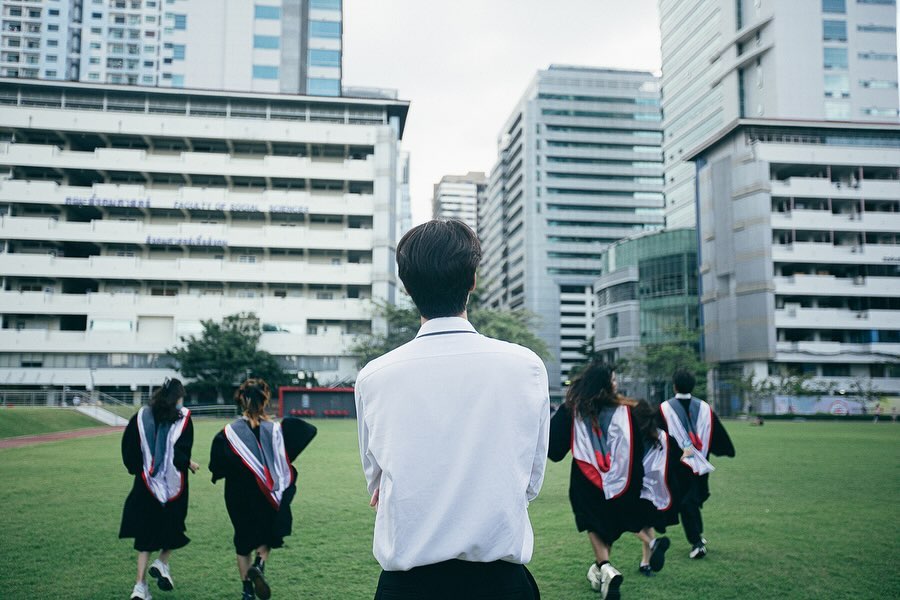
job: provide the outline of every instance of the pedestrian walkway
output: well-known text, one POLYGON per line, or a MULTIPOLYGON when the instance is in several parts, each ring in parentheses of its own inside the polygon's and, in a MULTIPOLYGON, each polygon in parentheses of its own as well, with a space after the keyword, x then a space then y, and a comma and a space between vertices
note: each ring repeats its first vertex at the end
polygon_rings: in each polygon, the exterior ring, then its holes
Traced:
POLYGON ((10 438, 0 440, 0 449, 13 448, 34 445, 51 442, 84 437, 93 437, 106 434, 119 433, 123 431, 124 427, 113 427, 106 426, 102 427, 86 428, 76 430, 10 438))

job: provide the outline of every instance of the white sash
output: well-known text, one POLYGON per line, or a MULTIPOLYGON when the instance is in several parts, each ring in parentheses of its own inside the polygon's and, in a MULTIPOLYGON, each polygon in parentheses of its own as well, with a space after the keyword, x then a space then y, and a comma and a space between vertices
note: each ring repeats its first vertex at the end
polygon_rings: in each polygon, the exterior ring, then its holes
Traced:
MULTIPOLYGON (((707 459, 710 445, 712 429, 712 408, 706 403, 698 399, 699 407, 697 422, 693 424, 693 428, 696 433, 692 436, 679 416, 678 410, 671 405, 678 400, 669 400, 661 404, 661 412, 666 423, 670 435, 682 449, 690 447, 694 448, 694 452, 688 457, 682 457, 681 462, 688 466, 696 475, 703 475, 711 472, 716 469, 707 459)), ((689 413, 687 418, 691 418, 689 413)))
POLYGON ((644 478, 642 483, 641 498, 649 501, 660 511, 668 510, 672 503, 672 497, 667 483, 668 467, 668 437, 664 431, 657 429, 658 439, 662 447, 653 446, 645 454, 643 458, 644 478))
POLYGON ((137 422, 142 454, 142 478, 148 490, 163 505, 178 498, 183 491, 185 474, 177 469, 174 465, 174 446, 184 431, 190 414, 189 410, 181 408, 179 419, 175 421, 169 429, 166 442, 166 448, 162 465, 153 465, 153 454, 154 450, 150 445, 144 423, 144 411, 152 410, 147 407, 142 407, 137 416, 137 422))
POLYGON ((603 490, 606 499, 610 500, 622 495, 629 488, 633 451, 631 413, 627 406, 619 405, 613 413, 606 430, 591 432, 585 422, 575 413, 573 420, 572 451, 574 460, 583 473, 594 485, 603 490), (604 443, 608 449, 604 457, 592 440, 592 435, 598 438, 604 438, 604 443))
POLYGON ((279 509, 284 491, 293 483, 293 474, 287 457, 281 424, 266 421, 260 422, 260 442, 255 437, 246 421, 239 421, 225 426, 225 436, 232 450, 241 460, 254 476, 260 489, 274 508, 279 509))

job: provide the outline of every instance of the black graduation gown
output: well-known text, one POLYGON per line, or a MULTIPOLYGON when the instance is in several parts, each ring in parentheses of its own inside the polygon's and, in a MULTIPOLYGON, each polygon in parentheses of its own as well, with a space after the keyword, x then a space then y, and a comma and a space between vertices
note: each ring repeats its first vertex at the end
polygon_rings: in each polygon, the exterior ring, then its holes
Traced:
POLYGON ((184 474, 184 489, 179 497, 163 505, 151 494, 142 478, 143 459, 136 415, 130 419, 122 437, 121 450, 123 463, 130 474, 134 475, 132 488, 125 502, 118 538, 134 538, 134 550, 151 552, 166 549, 177 549, 185 546, 191 541, 184 533, 186 529, 185 522, 188 505, 188 474, 193 442, 193 425, 189 416, 184 430, 174 445, 173 465, 184 474))
MULTIPOLYGON (((625 531, 636 532, 654 523, 649 522, 651 514, 657 512, 651 503, 640 498, 644 472, 641 458, 643 454, 643 444, 640 438, 639 429, 634 422, 635 414, 632 410, 632 438, 634 445, 634 457, 628 489, 620 497, 610 500, 606 499, 603 491, 590 482, 573 460, 571 466, 569 496, 578 531, 588 531, 594 533, 610 547, 625 531)), ((571 449, 573 423, 572 414, 564 403, 551 418, 548 457, 555 462, 561 461, 571 449)))
MULTIPOLYGON (((260 546, 278 548, 283 546, 283 538, 291 534, 292 526, 292 516, 290 504, 296 492, 297 469, 291 464, 294 483, 283 493, 280 509, 276 510, 258 487, 255 477, 232 450, 222 430, 213 438, 209 468, 212 473, 212 483, 225 478, 225 501, 227 510, 234 528, 233 541, 237 555, 247 555, 260 546)), ((281 422, 286 452, 291 463, 295 460, 315 436, 317 431, 314 426, 298 418, 285 418, 281 422)), ((259 427, 251 428, 259 440, 259 427)))
MULTIPOLYGON (((710 474, 697 475, 688 467, 681 462, 681 450, 677 448, 677 442, 670 438, 672 442, 671 446, 677 450, 677 457, 670 463, 677 466, 669 471, 674 475, 675 487, 677 491, 676 505, 692 504, 701 507, 710 496, 708 479, 710 474)), ((712 428, 709 455, 735 457, 735 449, 729 435, 714 411, 712 411, 712 428)), ((689 404, 689 399, 684 399, 682 403, 687 413, 689 404)), ((669 433, 664 418, 660 427, 669 433)), ((670 454, 670 460, 674 456, 670 454)))

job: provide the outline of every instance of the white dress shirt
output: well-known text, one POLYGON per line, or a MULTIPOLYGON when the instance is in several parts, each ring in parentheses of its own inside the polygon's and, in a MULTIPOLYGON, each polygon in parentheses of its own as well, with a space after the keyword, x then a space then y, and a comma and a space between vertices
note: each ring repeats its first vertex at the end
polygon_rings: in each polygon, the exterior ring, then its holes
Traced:
POLYGON ((524 347, 482 336, 462 317, 430 319, 421 328, 416 338, 368 364, 359 374, 355 388, 361 457, 370 495, 379 488, 373 547, 374 555, 384 570, 399 571, 452 559, 480 562, 500 560, 523 564, 530 562, 533 550, 533 533, 527 511, 528 503, 536 497, 544 477, 549 431, 548 377, 542 360, 524 347))

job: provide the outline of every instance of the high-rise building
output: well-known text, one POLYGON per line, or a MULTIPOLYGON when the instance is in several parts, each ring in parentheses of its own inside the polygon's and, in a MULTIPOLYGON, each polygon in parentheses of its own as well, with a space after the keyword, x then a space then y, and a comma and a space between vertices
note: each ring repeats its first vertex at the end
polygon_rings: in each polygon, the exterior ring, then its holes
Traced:
POLYGON ((236 91, 251 91, 333 96, 341 96, 342 30, 342 0, 223 0, 213 9, 204 0, 0 0, 2 15, 2 43, 0 47, 0 76, 134 85, 236 91))
POLYGON ((489 306, 527 309, 539 317, 538 335, 546 342, 552 355, 548 363, 552 396, 558 399, 570 368, 582 359, 581 346, 593 333, 593 283, 601 273, 599 261, 603 250, 611 243, 638 232, 661 228, 663 221, 661 135, 658 78, 647 72, 564 66, 553 66, 538 73, 504 125, 498 142, 498 160, 491 173, 486 201, 479 209, 479 233, 485 253, 480 280, 489 306))
POLYGON ((465 223, 477 232, 478 224, 477 212, 479 203, 483 203, 487 187, 487 179, 484 172, 470 172, 463 176, 445 175, 434 187, 432 206, 433 219, 456 219, 465 223))
POLYGON ((314 372, 321 383, 353 380, 357 362, 349 350, 356 335, 380 326, 372 318, 369 299, 395 303, 397 283, 394 258, 401 197, 400 141, 409 105, 404 101, 182 90, 2 78, 0 82, 0 366, 0 385, 36 388, 71 386, 127 394, 154 386, 174 373, 165 354, 184 336, 199 333, 201 321, 251 311, 262 323, 261 348, 275 354, 287 370, 314 372))
POLYGON ((869 389, 894 395, 900 394, 900 124, 746 119, 739 122, 685 157, 697 163, 700 224, 701 294, 706 360, 714 365, 714 387, 720 407, 727 411, 740 409, 741 399, 730 390, 729 382, 752 374, 757 381, 778 381, 781 376, 810 376, 818 388, 850 394, 869 389))
POLYGON ((670 227, 692 227, 696 223, 694 167, 685 160, 686 154, 739 118, 748 118, 837 121, 897 122, 898 115, 896 8, 894 0, 659 0, 662 43, 662 90, 665 168, 666 224, 670 227))

